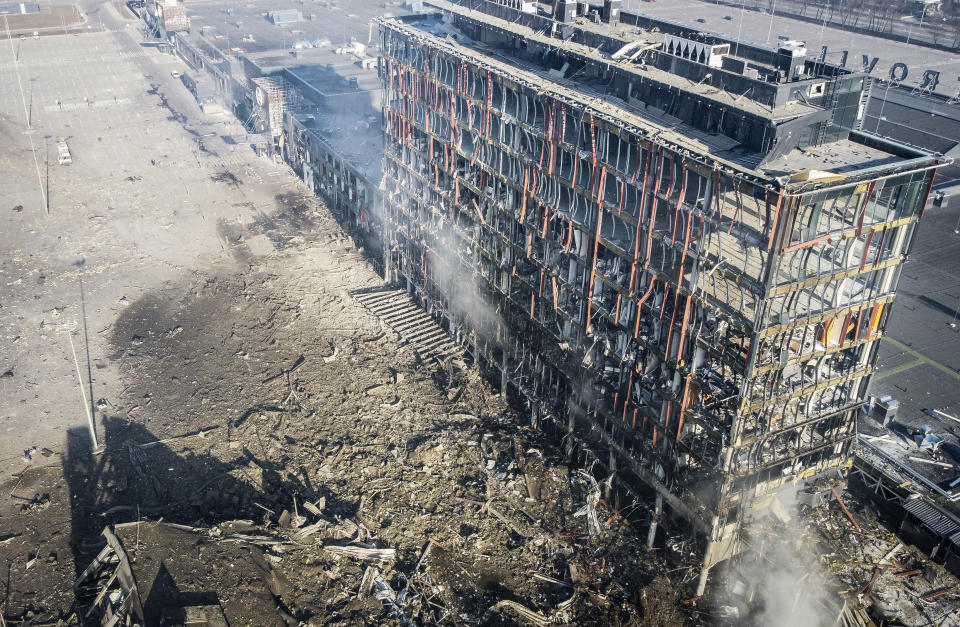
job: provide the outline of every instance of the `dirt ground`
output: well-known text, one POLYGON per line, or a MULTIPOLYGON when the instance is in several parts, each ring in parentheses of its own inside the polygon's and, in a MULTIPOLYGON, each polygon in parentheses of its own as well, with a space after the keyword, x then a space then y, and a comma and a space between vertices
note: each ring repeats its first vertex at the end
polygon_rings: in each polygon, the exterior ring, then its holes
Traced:
POLYGON ((68 28, 73 27, 81 23, 83 19, 76 5, 70 4, 52 4, 42 6, 39 13, 6 15, 3 32, 0 32, 0 37, 6 37, 7 23, 12 34, 16 35, 20 31, 36 30, 56 28, 68 28))
MULTIPOLYGON (((456 370, 451 378, 434 363, 422 363, 396 334, 354 302, 346 288, 377 283, 332 221, 313 218, 291 230, 296 207, 287 216, 275 215, 268 233, 280 241, 311 225, 310 240, 278 252, 275 259, 240 272, 200 273, 178 287, 147 295, 127 305, 110 329, 111 361, 119 370, 124 392, 99 404, 106 452, 92 457, 85 428, 71 429, 61 463, 30 471, 3 486, 3 494, 14 493, 19 510, 2 519, 0 537, 21 532, 4 546, 11 578, 6 617, 63 617, 70 605, 72 577, 92 556, 101 526, 143 517, 206 527, 237 518, 256 521, 258 528, 277 530, 283 511, 304 513, 303 502, 323 501, 321 520, 330 527, 278 555, 279 567, 292 587, 284 606, 298 619, 347 624, 377 620, 380 603, 357 603, 350 591, 361 583, 363 565, 318 550, 345 523, 362 541, 397 550, 396 563, 383 570, 392 582, 412 569, 428 542, 436 546, 423 571, 439 588, 434 605, 474 620, 503 598, 539 608, 567 600, 573 583, 585 586, 578 604, 587 623, 606 624, 640 619, 637 594, 652 577, 658 562, 619 529, 591 539, 584 517, 574 516, 589 494, 587 483, 576 480, 537 434, 524 431, 507 409, 470 370, 456 370), (625 587, 608 589, 607 572, 631 573, 625 587), (604 555, 632 555, 633 563, 602 564, 604 555), (565 582, 561 585, 530 579, 534 572, 565 582)), ((259 624, 256 604, 220 597, 230 624, 259 624)), ((250 253, 241 240, 233 249, 240 258, 250 253)), ((153 548, 146 538, 136 558, 153 548)), ((211 572, 230 564, 210 562, 211 572)))

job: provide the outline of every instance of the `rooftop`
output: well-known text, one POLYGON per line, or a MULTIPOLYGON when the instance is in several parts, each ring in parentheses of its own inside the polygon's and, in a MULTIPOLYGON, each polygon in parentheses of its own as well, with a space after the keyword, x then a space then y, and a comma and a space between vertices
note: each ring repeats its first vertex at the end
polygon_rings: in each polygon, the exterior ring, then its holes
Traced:
POLYGON ((383 149, 383 136, 380 121, 383 91, 375 68, 360 68, 358 57, 351 55, 335 54, 333 50, 323 50, 310 58, 311 62, 284 68, 285 77, 299 87, 308 104, 308 110, 295 116, 309 131, 322 139, 364 176, 375 183, 379 182, 383 149))
POLYGON ((377 51, 370 47, 329 47, 307 48, 284 54, 274 50, 244 55, 261 72, 268 75, 281 74, 300 91, 305 101, 306 109, 293 115, 310 132, 321 139, 346 160, 362 175, 372 181, 379 182, 383 149, 383 140, 380 120, 383 92, 375 64, 377 51))
POLYGON ((887 79, 893 63, 902 62, 909 66, 910 73, 903 86, 908 92, 918 87, 927 68, 942 72, 936 92, 949 98, 957 92, 958 82, 953 78, 960 74, 960 54, 943 50, 933 50, 929 47, 862 33, 851 32, 814 20, 791 19, 781 14, 775 15, 750 9, 752 3, 747 3, 741 17, 741 3, 716 3, 699 0, 672 0, 668 2, 648 2, 644 0, 624 0, 624 12, 642 13, 645 19, 675 24, 689 29, 706 30, 733 41, 739 39, 741 32, 761 38, 759 44, 768 35, 773 44, 778 35, 787 35, 828 47, 827 60, 838 61, 844 50, 848 51, 848 66, 860 67, 861 54, 879 60, 871 73, 874 78, 887 79), (758 24, 756 29, 747 29, 749 24, 758 24))
MULTIPOLYGON (((432 47, 445 49, 454 54, 468 58, 480 65, 486 64, 516 81, 542 92, 549 91, 557 98, 592 108, 618 124, 642 135, 651 136, 726 164, 738 170, 767 179, 813 169, 848 174, 880 165, 902 162, 908 159, 924 157, 925 153, 889 143, 897 152, 887 152, 879 148, 871 148, 856 138, 833 142, 815 150, 795 150, 768 167, 758 168, 763 155, 743 150, 736 141, 724 135, 701 131, 659 110, 633 99, 629 102, 606 93, 595 85, 559 77, 547 69, 467 38, 453 37, 456 32, 446 25, 434 25, 427 30, 393 21, 392 25, 411 36, 430 38, 432 47)), ((597 56, 585 46, 569 42, 561 43, 525 29, 530 36, 597 56)), ((762 112, 758 104, 739 100, 736 105, 752 112, 762 112)), ((467 10, 442 0, 431 0, 430 4, 455 7, 458 12, 467 10)), ((796 115, 807 109, 807 105, 797 104, 796 115)), ((770 116, 770 110, 765 108, 764 113, 770 116)))
POLYGON ((902 161, 903 157, 864 144, 846 139, 817 146, 793 150, 787 154, 763 164, 759 169, 771 176, 782 176, 808 170, 817 170, 841 174, 892 164, 902 161))
POLYGON ((368 20, 383 11, 384 2, 372 0, 345 0, 341 2, 319 2, 304 4, 290 0, 278 0, 269 4, 270 12, 299 11, 304 19, 298 22, 273 24, 264 5, 215 0, 210 2, 186 4, 194 32, 201 32, 208 41, 223 51, 231 49, 238 54, 271 51, 275 54, 283 54, 293 49, 297 42, 308 42, 312 44, 318 40, 328 39, 333 46, 341 46, 352 38, 359 41, 368 41, 368 20))

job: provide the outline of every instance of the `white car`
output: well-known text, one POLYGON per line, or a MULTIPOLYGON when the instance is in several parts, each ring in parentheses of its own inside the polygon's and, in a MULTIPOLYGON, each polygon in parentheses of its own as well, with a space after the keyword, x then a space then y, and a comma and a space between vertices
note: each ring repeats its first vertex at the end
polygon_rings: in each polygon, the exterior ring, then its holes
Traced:
POLYGON ((34 31, 33 34, 33 38, 35 39, 39 39, 40 37, 40 36, 38 31, 34 31))
POLYGON ((172 77, 176 79, 180 78, 182 74, 178 71, 172 71, 171 74, 172 77))

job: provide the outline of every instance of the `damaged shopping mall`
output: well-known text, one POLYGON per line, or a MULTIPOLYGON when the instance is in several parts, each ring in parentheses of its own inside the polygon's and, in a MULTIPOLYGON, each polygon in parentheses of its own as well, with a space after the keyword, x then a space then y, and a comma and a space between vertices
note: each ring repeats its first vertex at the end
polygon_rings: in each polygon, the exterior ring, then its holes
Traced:
POLYGON ((782 40, 775 51, 682 30, 641 29, 617 20, 631 18, 610 1, 593 21, 576 19, 576 3, 556 1, 552 18, 506 2, 433 2, 425 18, 379 21, 386 144, 378 228, 387 279, 404 285, 503 389, 526 405, 533 425, 554 425, 565 435, 570 455, 616 471, 620 487, 645 486, 656 491, 650 543, 662 514, 691 527, 702 541, 701 593, 713 565, 737 553, 743 518, 782 488, 846 466, 856 435, 856 412, 864 400, 903 262, 930 190, 938 158, 865 132, 860 126, 871 85, 868 75, 809 56, 803 42, 782 40))
MULTIPOLYGON (((947 160, 869 133, 861 127, 872 81, 867 74, 811 55, 803 42, 783 38, 775 49, 730 41, 623 11, 614 0, 584 15, 580 3, 555 1, 550 15, 517 2, 434 0, 420 13, 378 21, 383 137, 362 142, 384 152, 380 167, 349 167, 316 129, 322 114, 287 112, 281 150, 311 188, 341 208, 389 282, 405 287, 503 391, 526 407, 533 425, 558 431, 571 458, 615 471, 618 492, 642 486, 655 492, 648 535, 651 546, 663 515, 696 531, 703 563, 698 588, 703 593, 711 566, 738 553, 743 519, 781 490, 847 467, 856 437, 856 413, 863 404, 900 275, 937 168, 947 160)), ((354 96, 363 99, 377 90, 365 86, 354 96)))
POLYGON ((461 624, 690 625, 953 624, 960 568, 960 449, 953 429, 960 416, 946 401, 918 416, 954 367, 933 361, 901 326, 949 326, 943 274, 912 270, 935 247, 941 265, 957 250, 927 240, 959 215, 924 209, 949 158, 870 133, 863 123, 874 86, 865 72, 802 42, 800 29, 772 45, 754 45, 649 16, 619 1, 448 0, 317 2, 268 14, 259 3, 188 2, 175 10, 195 26, 156 30, 156 2, 138 16, 104 4, 102 30, 30 38, 0 49, 0 78, 31 89, 0 91, 1 170, 9 173, 1 302, 6 319, 0 353, 0 460, 7 472, 0 501, 0 624, 178 625, 461 624), (72 163, 43 166, 43 148, 69 141, 72 163), (908 372, 919 381, 917 395, 892 392, 908 372), (940 291, 926 318, 912 303, 940 291))

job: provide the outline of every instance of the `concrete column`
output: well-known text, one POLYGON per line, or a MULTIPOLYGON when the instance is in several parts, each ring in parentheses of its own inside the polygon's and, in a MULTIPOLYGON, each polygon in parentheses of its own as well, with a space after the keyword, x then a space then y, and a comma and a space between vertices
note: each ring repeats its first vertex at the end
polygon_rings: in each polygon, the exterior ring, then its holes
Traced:
MULTIPOLYGON (((617 470, 617 460, 612 446, 608 451, 609 454, 608 459, 608 469, 611 474, 615 474, 617 470)), ((612 480, 606 483, 604 497, 608 504, 611 502, 611 494, 613 491, 613 482, 612 480)))
POLYGON ((697 347, 695 351, 693 363, 694 368, 697 369, 701 368, 704 365, 706 354, 705 350, 701 347, 697 347))
POLYGON ((657 493, 655 497, 655 506, 653 516, 652 516, 647 538, 647 546, 652 548, 654 544, 658 523, 660 517, 662 513, 663 499, 661 494, 657 493))
POLYGON ((704 567, 701 571, 697 586, 696 592, 696 596, 702 596, 705 592, 710 570, 710 567, 704 567))
POLYGON ((501 372, 501 394, 506 394, 507 388, 507 354, 505 348, 501 350, 502 355, 501 372))

